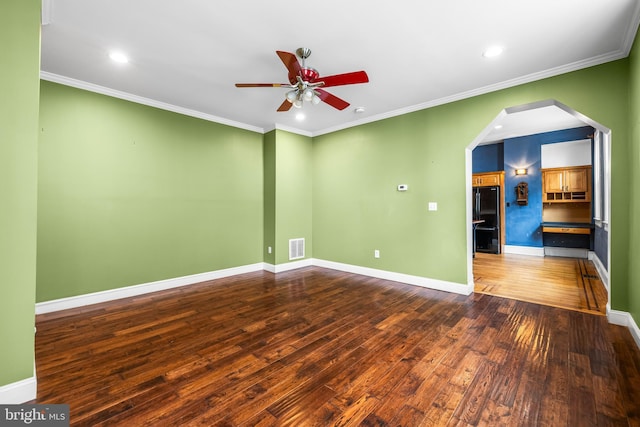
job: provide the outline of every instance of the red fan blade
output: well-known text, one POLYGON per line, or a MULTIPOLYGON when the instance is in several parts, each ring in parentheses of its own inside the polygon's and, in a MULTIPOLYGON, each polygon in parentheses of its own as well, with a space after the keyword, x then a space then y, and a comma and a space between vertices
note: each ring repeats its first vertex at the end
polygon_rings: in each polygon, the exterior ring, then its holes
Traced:
POLYGON ((290 84, 278 83, 236 83, 235 86, 239 88, 256 87, 288 87, 292 86, 290 84))
POLYGON ((328 87, 354 84, 365 83, 369 82, 368 76, 365 71, 359 71, 355 72, 347 73, 337 75, 321 77, 316 78, 313 82, 324 82, 323 87, 328 87))
POLYGON ((320 99, 326 103, 339 110, 343 110, 349 106, 350 104, 342 99, 323 90, 318 88, 314 89, 317 93, 320 99))
POLYGON ((287 111, 292 107, 292 103, 285 99, 285 100, 276 111, 281 112, 287 111))
POLYGON ((289 72, 288 74, 289 80, 292 84, 296 84, 297 80, 296 76, 301 75, 301 66, 295 54, 287 52, 281 51, 275 51, 280 58, 289 72))

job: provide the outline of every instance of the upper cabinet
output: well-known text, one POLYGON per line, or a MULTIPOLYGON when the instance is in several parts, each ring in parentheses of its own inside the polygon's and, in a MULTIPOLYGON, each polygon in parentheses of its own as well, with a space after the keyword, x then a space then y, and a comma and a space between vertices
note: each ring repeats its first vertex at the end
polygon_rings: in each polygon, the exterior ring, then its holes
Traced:
POLYGON ((587 202, 591 201, 591 166, 577 166, 575 167, 542 169, 543 189, 543 202, 587 202))
POLYGON ((490 172, 488 173, 481 173, 473 174, 472 179, 472 187, 489 186, 499 186, 502 182, 501 178, 505 172, 490 172))

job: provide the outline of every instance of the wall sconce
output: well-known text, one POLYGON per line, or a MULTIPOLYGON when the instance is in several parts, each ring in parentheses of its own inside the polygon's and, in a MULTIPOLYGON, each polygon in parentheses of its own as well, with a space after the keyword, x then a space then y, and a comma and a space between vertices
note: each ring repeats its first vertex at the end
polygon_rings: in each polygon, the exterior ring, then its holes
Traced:
POLYGON ((526 168, 522 168, 520 169, 516 169, 515 171, 515 175, 527 175, 527 170, 526 168))

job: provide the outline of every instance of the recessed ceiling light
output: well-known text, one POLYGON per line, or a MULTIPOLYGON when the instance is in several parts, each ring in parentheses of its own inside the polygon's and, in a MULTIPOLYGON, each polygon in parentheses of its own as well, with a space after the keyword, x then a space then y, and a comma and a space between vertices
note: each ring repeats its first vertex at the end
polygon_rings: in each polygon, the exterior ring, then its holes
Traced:
POLYGON ((302 113, 297 113, 296 116, 296 120, 301 121, 305 119, 305 115, 302 113))
POLYGON ((503 125, 497 125, 493 128, 497 130, 504 128, 503 127, 503 125))
POLYGON ((118 51, 112 51, 109 55, 110 59, 111 59, 116 62, 121 63, 128 63, 129 61, 128 57, 123 53, 118 51))
POLYGON ((499 46, 492 46, 483 52, 483 56, 487 58, 491 58, 499 56, 503 51, 503 48, 499 46))
POLYGON ((356 114, 360 114, 364 112, 365 110, 365 108, 363 107, 358 107, 354 109, 354 111, 356 114))

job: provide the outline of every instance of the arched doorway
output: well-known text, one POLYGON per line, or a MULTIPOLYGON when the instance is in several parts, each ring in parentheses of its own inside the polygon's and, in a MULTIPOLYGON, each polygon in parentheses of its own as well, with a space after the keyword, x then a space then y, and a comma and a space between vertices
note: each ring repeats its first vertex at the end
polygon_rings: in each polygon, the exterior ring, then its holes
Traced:
MULTIPOLYGON (((611 130, 592 119, 555 100, 546 100, 538 102, 509 107, 502 110, 469 145, 466 150, 467 223, 472 224, 472 152, 474 148, 489 141, 510 138, 583 126, 591 126, 594 130, 593 173, 594 179, 593 183, 594 229, 597 249, 593 253, 593 261, 607 290, 607 301, 611 300, 611 287, 609 271, 611 267, 610 196, 610 156, 611 130)), ((473 248, 473 228, 468 226, 467 240, 468 254, 467 259, 468 283, 474 286, 473 248)), ((543 255, 543 248, 531 248, 533 253, 537 252, 543 255)), ((606 309, 608 314, 611 309, 608 301, 606 309)), ((504 165, 505 171, 508 165, 504 165)))

